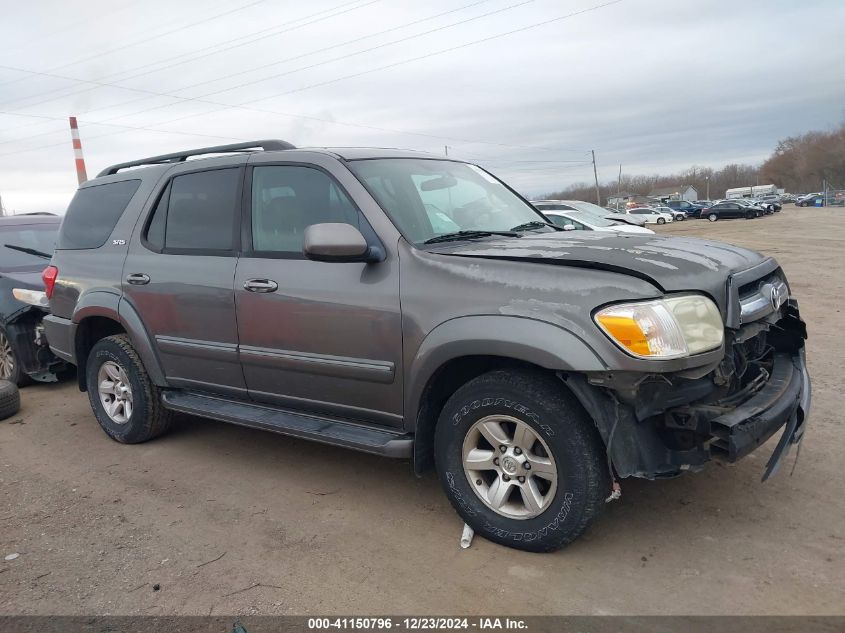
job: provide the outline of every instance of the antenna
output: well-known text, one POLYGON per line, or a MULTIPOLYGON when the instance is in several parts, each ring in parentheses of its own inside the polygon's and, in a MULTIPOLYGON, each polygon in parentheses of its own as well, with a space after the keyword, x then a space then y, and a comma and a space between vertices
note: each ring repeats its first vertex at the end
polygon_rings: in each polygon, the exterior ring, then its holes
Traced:
POLYGON ((78 126, 76 117, 72 116, 69 119, 71 132, 73 149, 74 149, 75 161, 78 182, 79 186, 88 180, 84 157, 83 158, 81 143, 78 126))

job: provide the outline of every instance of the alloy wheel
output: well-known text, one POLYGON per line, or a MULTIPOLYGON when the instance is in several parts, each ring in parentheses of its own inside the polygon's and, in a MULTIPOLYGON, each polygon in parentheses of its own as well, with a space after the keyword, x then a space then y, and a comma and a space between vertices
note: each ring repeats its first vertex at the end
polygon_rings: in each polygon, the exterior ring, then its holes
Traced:
POLYGON ((6 380, 10 380, 14 374, 15 368, 15 357, 9 341, 4 333, 0 333, 0 379, 6 380))
POLYGON ((132 414, 133 408, 133 398, 131 386, 125 370, 113 361, 106 361, 98 370, 98 392, 101 404, 111 420, 117 424, 124 424, 128 422, 132 414))
POLYGON ((467 433, 463 442, 462 461, 465 474, 475 493, 485 505, 500 515, 515 519, 528 519, 539 515, 551 504, 556 492, 558 480, 557 465, 546 443, 528 424, 514 417, 503 415, 492 415, 483 418, 474 424, 467 433))

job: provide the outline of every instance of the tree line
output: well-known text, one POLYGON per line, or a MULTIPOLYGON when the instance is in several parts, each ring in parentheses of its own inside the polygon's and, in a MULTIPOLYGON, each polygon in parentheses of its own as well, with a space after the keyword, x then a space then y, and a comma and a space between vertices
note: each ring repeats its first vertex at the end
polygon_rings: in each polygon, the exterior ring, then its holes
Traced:
MULTIPOLYGON (((773 184, 791 193, 800 193, 820 191, 825 181, 832 188, 845 188, 845 122, 837 129, 829 132, 815 131, 779 141, 773 154, 760 165, 729 164, 719 169, 695 165, 685 170, 668 175, 634 176, 623 174, 621 180, 617 179, 600 184, 599 189, 602 203, 619 192, 625 192, 646 196, 655 189, 677 185, 695 187, 700 199, 706 199, 708 190, 711 199, 723 197, 727 189, 754 185, 773 184)), ((545 195, 545 199, 577 199, 594 201, 596 197, 595 183, 581 182, 545 195)))

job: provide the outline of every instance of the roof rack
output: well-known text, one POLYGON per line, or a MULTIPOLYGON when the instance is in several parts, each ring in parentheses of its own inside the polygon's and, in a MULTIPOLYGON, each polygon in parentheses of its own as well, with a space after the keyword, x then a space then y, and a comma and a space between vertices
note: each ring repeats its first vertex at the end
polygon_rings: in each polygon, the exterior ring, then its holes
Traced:
POLYGON ((294 145, 282 140, 258 140, 249 142, 208 147, 173 153, 112 165, 101 171, 97 177, 117 174, 120 170, 132 167, 183 162, 190 157, 211 154, 253 151, 259 149, 266 151, 285 150, 296 149, 294 145))

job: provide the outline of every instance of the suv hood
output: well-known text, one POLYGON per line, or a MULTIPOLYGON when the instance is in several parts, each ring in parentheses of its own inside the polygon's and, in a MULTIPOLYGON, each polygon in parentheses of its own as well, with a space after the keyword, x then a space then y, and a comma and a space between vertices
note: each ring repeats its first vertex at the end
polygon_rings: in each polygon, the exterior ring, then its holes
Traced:
POLYGON ((524 234, 522 238, 495 237, 474 241, 442 244, 431 250, 444 255, 491 259, 504 259, 542 264, 599 269, 637 277, 646 280, 664 292, 694 291, 707 293, 715 300, 724 314, 727 301, 727 282, 730 274, 754 267, 768 258, 754 251, 720 242, 691 238, 613 233, 585 232, 573 236, 571 232, 524 234))

